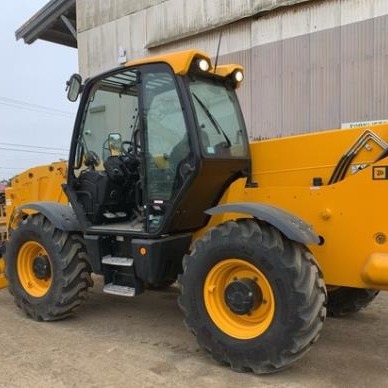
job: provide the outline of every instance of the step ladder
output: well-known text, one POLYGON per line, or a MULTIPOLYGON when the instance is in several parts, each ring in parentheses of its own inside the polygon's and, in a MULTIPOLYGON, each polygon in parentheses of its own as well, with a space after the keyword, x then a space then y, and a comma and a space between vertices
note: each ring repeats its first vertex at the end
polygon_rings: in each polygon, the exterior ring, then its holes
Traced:
POLYGON ((128 297, 133 297, 143 292, 143 284, 136 278, 134 270, 134 259, 130 257, 123 257, 108 255, 103 257, 101 262, 104 266, 104 272, 105 284, 103 288, 103 293, 128 297))

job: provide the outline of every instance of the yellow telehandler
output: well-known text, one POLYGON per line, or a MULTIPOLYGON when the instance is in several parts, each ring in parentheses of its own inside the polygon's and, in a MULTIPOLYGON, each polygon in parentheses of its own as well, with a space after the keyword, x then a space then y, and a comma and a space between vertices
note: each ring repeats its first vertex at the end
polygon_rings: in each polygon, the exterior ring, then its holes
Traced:
POLYGON ((195 49, 136 61, 89 79, 83 85, 80 75, 74 74, 68 82, 68 98, 74 102, 82 94, 74 129, 68 161, 31 169, 16 177, 6 191, 8 238, 5 255, 7 280, 16 304, 32 319, 48 321, 65 318, 84 301, 88 288, 92 286, 91 272, 104 276, 104 292, 133 298, 149 287, 167 287, 178 280, 180 291, 178 302, 185 316, 185 321, 202 347, 210 352, 215 359, 228 364, 235 370, 268 373, 283 369, 301 357, 319 337, 327 313, 336 316, 357 311, 372 301, 379 290, 388 290, 388 228, 386 220, 388 204, 382 195, 388 186, 388 126, 329 131, 250 143, 235 91, 245 76, 240 65, 214 66, 207 54, 195 49))

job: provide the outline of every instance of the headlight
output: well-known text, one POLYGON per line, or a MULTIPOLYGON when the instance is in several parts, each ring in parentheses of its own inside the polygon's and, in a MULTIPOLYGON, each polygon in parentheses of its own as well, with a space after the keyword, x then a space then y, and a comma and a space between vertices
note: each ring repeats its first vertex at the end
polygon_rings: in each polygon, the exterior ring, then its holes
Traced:
POLYGON ((209 62, 207 60, 203 59, 199 59, 197 62, 197 64, 200 70, 205 72, 209 70, 210 66, 209 62))
POLYGON ((234 78, 236 82, 242 82, 244 79, 244 75, 242 71, 238 70, 234 72, 234 78))

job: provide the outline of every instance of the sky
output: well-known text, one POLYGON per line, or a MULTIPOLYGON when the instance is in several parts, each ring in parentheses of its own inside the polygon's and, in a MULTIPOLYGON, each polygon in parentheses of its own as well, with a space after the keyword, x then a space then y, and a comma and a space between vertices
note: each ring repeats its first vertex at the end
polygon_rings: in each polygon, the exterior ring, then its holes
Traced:
POLYGON ((65 83, 69 76, 78 71, 77 50, 56 44, 39 40, 30 45, 25 44, 23 40, 16 41, 15 31, 50 0, 20 0, 2 2, 2 11, 0 15, 0 170, 0 180, 8 179, 29 168, 67 158, 77 105, 66 100, 65 83))

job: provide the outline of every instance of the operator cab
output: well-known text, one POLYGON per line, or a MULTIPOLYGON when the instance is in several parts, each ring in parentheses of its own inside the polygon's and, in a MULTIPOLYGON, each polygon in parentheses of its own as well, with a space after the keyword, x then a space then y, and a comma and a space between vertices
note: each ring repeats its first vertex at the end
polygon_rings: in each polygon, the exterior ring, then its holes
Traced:
MULTIPOLYGON (((210 65, 210 60, 196 57, 195 51, 185 53, 191 59, 186 70, 177 72, 173 54, 163 60, 149 60, 120 68, 87 81, 85 85, 74 132, 69 164, 69 173, 66 191, 75 212, 87 233, 121 233, 157 235, 195 230, 205 225, 208 219, 203 211, 216 204, 232 181, 249 173, 250 162, 247 133, 234 88, 239 84, 233 74, 224 75, 201 69, 200 63, 204 60, 210 65)), ((74 99, 75 92, 70 88, 74 99)))

